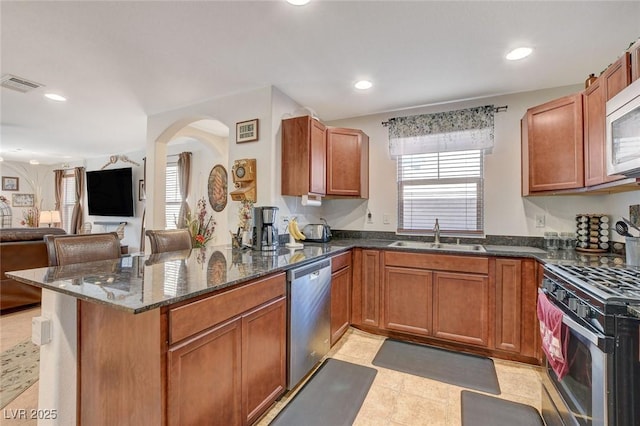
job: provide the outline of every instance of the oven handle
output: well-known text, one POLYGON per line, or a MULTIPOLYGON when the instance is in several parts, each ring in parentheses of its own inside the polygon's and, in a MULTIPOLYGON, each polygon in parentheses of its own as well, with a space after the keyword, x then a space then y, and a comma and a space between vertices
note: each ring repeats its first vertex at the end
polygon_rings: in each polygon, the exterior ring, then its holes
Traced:
POLYGON ((613 353, 613 345, 614 341, 612 337, 608 337, 606 336, 592 331, 579 324, 571 318, 565 314, 563 314, 562 322, 572 330, 589 340, 591 342, 604 352, 607 353, 613 353))

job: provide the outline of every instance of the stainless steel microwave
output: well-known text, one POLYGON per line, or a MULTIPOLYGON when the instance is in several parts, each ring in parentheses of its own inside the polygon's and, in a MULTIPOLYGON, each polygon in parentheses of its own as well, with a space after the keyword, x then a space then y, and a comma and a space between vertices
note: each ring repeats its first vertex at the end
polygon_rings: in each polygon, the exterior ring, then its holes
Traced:
POLYGON ((628 86, 606 103, 606 149, 607 171, 608 175, 620 174, 629 177, 640 177, 640 78, 628 86))

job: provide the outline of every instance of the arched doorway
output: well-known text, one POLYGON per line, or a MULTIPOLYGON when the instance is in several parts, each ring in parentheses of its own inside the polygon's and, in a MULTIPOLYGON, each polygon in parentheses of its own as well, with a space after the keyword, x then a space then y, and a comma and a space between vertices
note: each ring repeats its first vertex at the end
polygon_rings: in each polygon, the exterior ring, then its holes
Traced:
MULTIPOLYGON (((172 219, 167 213, 171 214, 171 209, 167 207, 167 166, 177 161, 180 152, 192 152, 191 183, 187 201, 192 210, 196 207, 197 200, 203 197, 208 200, 207 194, 208 178, 213 167, 218 164, 227 167, 229 156, 229 146, 228 142, 229 128, 224 123, 209 117, 193 117, 176 121, 165 129, 155 141, 153 152, 149 155, 146 173, 148 178, 147 197, 146 207, 148 220, 143 225, 143 234, 145 227, 149 229, 164 229, 172 219)), ((226 211, 218 213, 213 212, 211 205, 207 202, 207 212, 214 215, 216 222, 216 243, 224 243, 222 231, 228 229, 226 211)))

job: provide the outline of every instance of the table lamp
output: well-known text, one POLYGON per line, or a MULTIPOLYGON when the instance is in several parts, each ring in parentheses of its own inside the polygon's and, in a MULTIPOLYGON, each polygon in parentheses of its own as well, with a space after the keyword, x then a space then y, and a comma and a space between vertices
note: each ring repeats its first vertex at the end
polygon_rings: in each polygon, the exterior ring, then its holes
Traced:
POLYGON ((56 210, 52 211, 42 211, 40 212, 39 223, 42 224, 48 224, 49 227, 51 227, 51 224, 60 223, 61 221, 60 212, 56 210))

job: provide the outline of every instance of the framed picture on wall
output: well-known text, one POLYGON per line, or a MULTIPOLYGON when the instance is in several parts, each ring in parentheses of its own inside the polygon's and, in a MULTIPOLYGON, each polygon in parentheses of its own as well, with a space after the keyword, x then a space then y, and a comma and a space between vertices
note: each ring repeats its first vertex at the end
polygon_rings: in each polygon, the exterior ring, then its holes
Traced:
POLYGON ((2 190, 5 191, 18 191, 19 189, 19 178, 17 177, 13 177, 3 176, 2 179, 2 190))
POLYGON ((236 123, 236 143, 249 142, 258 140, 258 119, 254 119, 246 121, 236 123))
POLYGON ((15 207, 33 207, 34 205, 34 194, 12 194, 12 206, 15 207))

